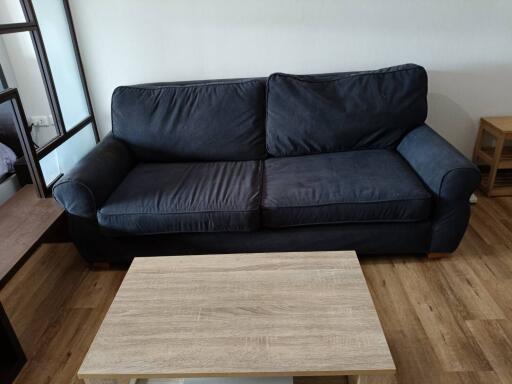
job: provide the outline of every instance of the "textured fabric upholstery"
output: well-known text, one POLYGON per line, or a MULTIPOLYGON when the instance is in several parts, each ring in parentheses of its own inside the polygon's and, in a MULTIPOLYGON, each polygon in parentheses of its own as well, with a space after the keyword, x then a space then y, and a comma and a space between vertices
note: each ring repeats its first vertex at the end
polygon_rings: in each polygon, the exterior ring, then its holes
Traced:
POLYGON ((140 161, 155 161, 162 162, 181 161, 254 160, 266 157, 265 146, 264 118, 265 104, 265 82, 260 79, 212 82, 147 85, 116 88, 112 100, 113 135, 127 143, 140 161))
POLYGON ((426 125, 422 125, 408 134, 398 146, 398 150, 430 189, 435 197, 435 206, 433 216, 433 221, 431 247, 431 252, 451 252, 456 249, 466 229, 469 220, 470 212, 469 198, 480 182, 480 173, 476 166, 439 135, 426 125))
POLYGON ((106 138, 74 166, 72 170, 61 178, 53 187, 53 197, 70 213, 80 217, 95 218, 97 210, 109 196, 135 164, 134 156, 123 143, 115 139, 109 134, 106 138))
POLYGON ((136 234, 146 234, 184 232, 207 232, 256 230, 259 226, 259 210, 261 173, 261 165, 259 161, 248 161, 244 162, 178 163, 139 164, 131 171, 98 212, 98 220, 101 227, 106 230, 136 234))
POLYGON ((300 76, 277 73, 270 76, 267 82, 267 149, 270 154, 277 157, 282 156, 299 155, 373 148, 395 148, 402 137, 410 130, 424 123, 427 115, 427 76, 424 68, 411 64, 374 71, 343 73, 323 75, 306 75, 300 76))
POLYGON ((304 226, 273 229, 262 228, 256 231, 186 233, 186 232, 139 236, 113 236, 101 230, 96 222, 70 215, 70 225, 71 235, 84 258, 90 262, 129 263, 133 257, 150 256, 266 252, 356 250, 359 256, 369 254, 423 254, 429 250, 431 223, 427 221, 408 223, 374 223, 304 226))
POLYGON ((54 196, 70 215, 70 233, 83 256, 90 262, 129 262, 133 256, 177 254, 355 249, 359 253, 380 254, 451 252, 457 247, 467 226, 470 210, 468 199, 480 180, 480 173, 474 165, 424 123, 427 113, 427 77, 424 68, 411 64, 374 71, 295 76, 277 73, 265 79, 219 80, 151 84, 117 88, 112 103, 113 133, 108 136, 54 186, 54 196))
POLYGON ((348 152, 268 159, 265 163, 263 200, 262 205, 264 227, 279 227, 342 223, 387 222, 407 222, 427 220, 431 212, 431 195, 401 156, 394 151, 388 150, 363 150, 348 152))

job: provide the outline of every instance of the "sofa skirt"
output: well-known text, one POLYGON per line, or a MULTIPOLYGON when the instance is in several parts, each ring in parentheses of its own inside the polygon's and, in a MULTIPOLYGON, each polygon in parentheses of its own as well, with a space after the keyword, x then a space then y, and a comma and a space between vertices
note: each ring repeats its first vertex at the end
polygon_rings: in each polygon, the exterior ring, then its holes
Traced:
POLYGON ((429 252, 431 236, 431 225, 429 221, 410 223, 377 223, 330 225, 295 227, 279 229, 263 229, 251 232, 179 233, 160 235, 130 236, 115 237, 103 234, 95 221, 73 216, 69 216, 70 235, 84 259, 90 263, 128 264, 134 257, 151 256, 265 252, 320 251, 345 250, 355 250, 359 255, 372 254, 384 255, 389 254, 424 254, 429 252))

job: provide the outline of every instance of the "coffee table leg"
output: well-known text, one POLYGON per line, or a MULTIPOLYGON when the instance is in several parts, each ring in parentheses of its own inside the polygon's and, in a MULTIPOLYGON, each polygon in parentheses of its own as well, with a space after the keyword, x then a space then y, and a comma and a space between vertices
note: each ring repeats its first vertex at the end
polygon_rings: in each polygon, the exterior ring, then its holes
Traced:
POLYGON ((125 379, 121 379, 83 379, 86 384, 165 384, 183 384, 185 379, 125 379))
POLYGON ((293 383, 296 384, 360 384, 360 379, 359 381, 360 376, 332 376, 316 377, 313 376, 309 377, 293 377, 293 383))
POLYGON ((84 379, 85 384, 135 384, 137 381, 137 379, 84 379))
POLYGON ((397 382, 396 375, 392 374, 393 375, 371 376, 348 376, 347 379, 347 383, 350 384, 377 383, 384 384, 397 384, 397 382))
POLYGON ((371 377, 363 376, 324 376, 320 377, 310 376, 299 377, 299 376, 293 378, 293 384, 362 384, 367 383, 392 384, 396 384, 396 380, 394 374, 389 376, 375 376, 371 377))

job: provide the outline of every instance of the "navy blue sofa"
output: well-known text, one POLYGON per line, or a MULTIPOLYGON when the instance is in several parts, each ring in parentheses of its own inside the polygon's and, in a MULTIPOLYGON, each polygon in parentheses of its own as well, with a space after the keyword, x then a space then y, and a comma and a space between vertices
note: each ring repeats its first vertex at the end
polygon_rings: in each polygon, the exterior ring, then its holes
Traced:
POLYGON ((427 72, 418 65, 408 64, 375 71, 300 76, 278 73, 265 78, 150 84, 116 88, 112 100, 112 132, 54 186, 53 195, 69 214, 70 232, 82 255, 90 262, 128 263, 134 256, 245 252, 331 250, 353 249, 363 254, 422 254, 455 251, 465 231, 470 214, 469 197, 479 183, 480 173, 475 166, 427 125, 427 72))

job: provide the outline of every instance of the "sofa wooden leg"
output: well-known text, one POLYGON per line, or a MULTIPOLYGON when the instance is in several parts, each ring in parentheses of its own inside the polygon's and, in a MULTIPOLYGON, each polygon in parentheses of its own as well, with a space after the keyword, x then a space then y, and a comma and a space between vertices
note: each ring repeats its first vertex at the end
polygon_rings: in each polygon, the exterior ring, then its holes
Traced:
POLYGON ((92 270, 109 270, 111 267, 110 263, 104 262, 95 262, 90 265, 92 270))
POLYGON ((451 253, 443 253, 439 252, 439 253, 434 252, 432 253, 428 253, 427 257, 429 258, 427 259, 439 259, 449 257, 451 256, 451 253))

